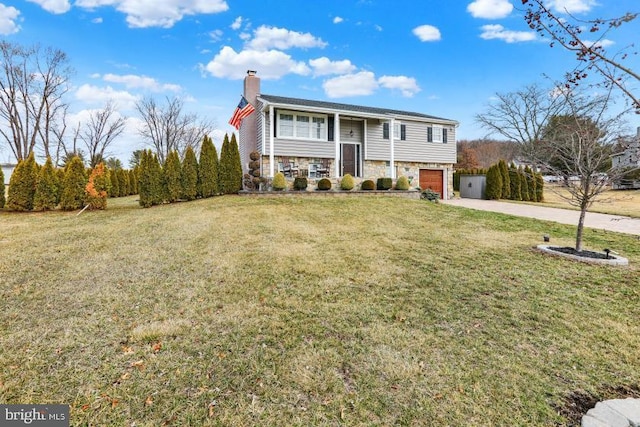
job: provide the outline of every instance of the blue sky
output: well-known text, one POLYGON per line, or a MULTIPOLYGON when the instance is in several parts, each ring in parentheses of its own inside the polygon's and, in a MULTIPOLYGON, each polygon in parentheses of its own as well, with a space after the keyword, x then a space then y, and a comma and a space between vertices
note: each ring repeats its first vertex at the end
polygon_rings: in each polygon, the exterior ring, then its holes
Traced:
MULTIPOLYGON (((306 2, 287 0, 42 0, 12 1, 0 0, 0 33, 5 40, 25 45, 38 43, 65 51, 75 72, 67 101, 74 118, 82 121, 92 109, 103 108, 108 100, 114 100, 122 115, 129 117, 126 134, 112 146, 111 153, 126 162, 134 149, 144 148, 135 130, 139 124, 133 105, 143 96, 154 96, 160 103, 167 97, 179 96, 186 100, 186 109, 215 120, 219 130, 212 136, 218 147, 224 133, 234 131, 227 122, 239 100, 246 69, 257 70, 262 80, 262 93, 415 111, 460 121, 457 139, 472 139, 486 136, 474 121, 474 115, 482 112, 495 93, 511 92, 536 82, 545 83, 545 75, 559 79, 576 64, 571 53, 552 47, 527 27, 520 0, 313 0, 306 2)), ((549 5, 560 14, 568 11, 580 19, 617 16, 640 10, 639 0, 549 0, 549 5)), ((608 51, 615 52, 639 40, 640 19, 614 31, 607 39, 608 51)), ((626 62, 632 69, 640 70, 640 57, 632 55, 626 62)), ((0 148, 0 162, 11 156, 9 148, 0 148)), ((640 126, 640 117, 630 115, 629 127, 640 126)))

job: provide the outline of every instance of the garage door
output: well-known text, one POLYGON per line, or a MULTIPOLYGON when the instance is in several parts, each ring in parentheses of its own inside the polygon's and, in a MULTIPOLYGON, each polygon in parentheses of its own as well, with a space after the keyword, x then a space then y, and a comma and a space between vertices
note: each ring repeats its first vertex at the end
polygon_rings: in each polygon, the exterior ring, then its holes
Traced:
POLYGON ((428 188, 439 193, 442 200, 443 196, 443 170, 420 169, 420 186, 423 190, 428 188))

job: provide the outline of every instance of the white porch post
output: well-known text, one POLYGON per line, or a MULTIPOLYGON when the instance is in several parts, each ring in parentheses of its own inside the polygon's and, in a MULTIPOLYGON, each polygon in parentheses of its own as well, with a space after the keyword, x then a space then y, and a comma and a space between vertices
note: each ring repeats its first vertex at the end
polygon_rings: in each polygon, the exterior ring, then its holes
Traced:
POLYGON ((275 167, 274 162, 275 158, 274 153, 274 125, 275 127, 274 118, 274 109, 272 104, 269 107, 269 162, 270 166, 269 177, 273 178, 275 174, 275 167))
POLYGON ((395 168, 394 145, 394 137, 395 119, 392 118, 390 122, 389 136, 390 140, 390 170, 391 178, 394 179, 396 178, 395 168))
POLYGON ((334 120, 334 134, 335 146, 334 175, 335 178, 339 178, 340 174, 339 168, 340 160, 340 114, 336 112, 334 120))
POLYGON ((448 188, 449 168, 445 168, 443 174, 443 200, 447 200, 449 199, 448 190, 448 188))

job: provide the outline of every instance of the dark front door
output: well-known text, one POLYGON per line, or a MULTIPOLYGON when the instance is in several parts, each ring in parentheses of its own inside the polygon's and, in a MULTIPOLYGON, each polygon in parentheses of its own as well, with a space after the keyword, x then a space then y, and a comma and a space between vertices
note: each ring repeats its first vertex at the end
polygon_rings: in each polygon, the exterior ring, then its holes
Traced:
POLYGON ((342 176, 349 174, 353 176, 358 176, 357 172, 358 170, 358 161, 357 150, 358 146, 355 144, 342 144, 342 176))

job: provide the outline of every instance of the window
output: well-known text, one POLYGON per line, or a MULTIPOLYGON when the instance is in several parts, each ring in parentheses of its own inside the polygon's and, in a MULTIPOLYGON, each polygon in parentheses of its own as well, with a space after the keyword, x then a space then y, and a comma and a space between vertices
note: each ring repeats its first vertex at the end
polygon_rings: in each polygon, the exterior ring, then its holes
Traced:
MULTIPOLYGON (((406 125, 396 121, 394 124, 394 140, 406 140, 406 125)), ((389 139, 389 122, 385 122, 383 125, 383 139, 389 139)))
MULTIPOLYGON (((427 128, 427 141, 430 142, 443 142, 443 127, 439 125, 432 125, 427 128)), ((444 133, 446 137, 446 130, 444 133)))
POLYGON ((309 139, 327 141, 328 137, 327 126, 327 116, 302 113, 284 112, 279 112, 277 116, 277 137, 283 137, 305 139, 309 139))

